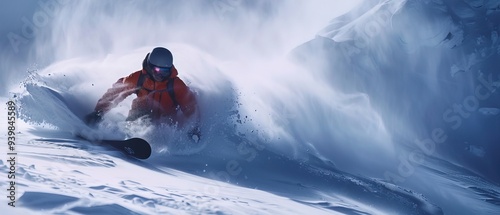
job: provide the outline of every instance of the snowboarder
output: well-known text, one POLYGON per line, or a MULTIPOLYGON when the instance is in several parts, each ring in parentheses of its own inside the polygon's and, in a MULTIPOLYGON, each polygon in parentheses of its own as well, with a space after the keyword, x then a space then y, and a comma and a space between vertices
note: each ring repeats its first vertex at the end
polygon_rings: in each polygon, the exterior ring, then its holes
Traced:
POLYGON ((138 97, 133 100, 131 109, 126 120, 131 121, 135 120, 141 117, 149 117, 153 123, 164 122, 172 124, 177 124, 182 127, 190 118, 195 117, 196 124, 189 132, 190 137, 197 141, 200 137, 200 132, 198 124, 199 117, 195 95, 178 76, 178 72, 173 63, 173 55, 168 49, 161 47, 157 47, 147 54, 143 62, 141 70, 137 71, 126 77, 121 78, 99 99, 93 112, 89 114, 85 117, 85 122, 90 125, 94 125, 102 120, 102 116, 110 110, 115 107, 127 97, 135 93, 138 97))

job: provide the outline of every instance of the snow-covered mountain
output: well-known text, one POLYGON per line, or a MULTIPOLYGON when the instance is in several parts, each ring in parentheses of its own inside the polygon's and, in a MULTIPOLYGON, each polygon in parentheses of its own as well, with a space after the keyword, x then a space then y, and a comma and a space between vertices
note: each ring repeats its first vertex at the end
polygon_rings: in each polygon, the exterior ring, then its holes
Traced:
MULTIPOLYGON (((499 134, 498 74, 500 11, 500 1, 482 0, 389 0, 352 2, 334 1, 268 1, 220 0, 199 2, 173 1, 153 1, 146 3, 134 1, 49 1, 40 1, 38 10, 32 14, 33 33, 23 26, 10 34, 7 49, 16 47, 27 56, 20 64, 29 71, 24 75, 1 75, 8 92, 0 98, 5 110, 0 118, 2 146, 0 187, 7 192, 0 208, 10 214, 500 214, 499 134), (127 99, 107 115, 97 129, 89 129, 80 119, 92 110, 97 100, 117 79, 141 68, 142 59, 154 46, 163 46, 172 50, 179 76, 196 91, 202 115, 202 142, 194 145, 185 136, 186 131, 165 125, 154 126, 142 121, 124 122, 132 99, 127 99), (142 137, 152 144, 153 156, 146 160, 135 160, 109 148, 74 137, 76 133, 91 138, 122 139, 126 137, 142 137), (15 102, 17 114, 15 134, 9 134, 9 101, 15 102), (13 135, 15 139, 15 151, 9 151, 8 142, 13 135), (15 182, 15 196, 10 200, 11 182, 15 182), (16 179, 8 178, 14 166, 16 179), (15 208, 7 204, 15 200, 15 208), (17 43, 11 39, 17 34, 17 43)), ((4 50, 2 63, 14 68, 9 52, 4 50)))

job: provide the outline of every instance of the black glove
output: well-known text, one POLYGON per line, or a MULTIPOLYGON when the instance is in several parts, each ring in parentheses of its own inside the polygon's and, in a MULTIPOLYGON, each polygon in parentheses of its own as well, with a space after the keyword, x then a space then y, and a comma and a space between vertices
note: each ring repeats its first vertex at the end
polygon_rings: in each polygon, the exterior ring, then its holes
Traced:
POLYGON ((200 141, 201 137, 201 132, 199 126, 196 126, 188 132, 188 137, 191 139, 196 143, 198 143, 200 141))
POLYGON ((86 124, 90 126, 94 126, 101 121, 102 121, 102 115, 103 115, 101 111, 95 111, 85 116, 84 120, 86 124))

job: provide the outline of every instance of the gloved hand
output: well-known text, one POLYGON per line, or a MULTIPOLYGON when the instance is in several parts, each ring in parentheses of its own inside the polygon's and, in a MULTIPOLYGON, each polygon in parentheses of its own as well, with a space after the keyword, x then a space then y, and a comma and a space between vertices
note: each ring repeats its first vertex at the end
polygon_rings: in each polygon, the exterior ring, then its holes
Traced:
POLYGON ((95 111, 85 116, 84 119, 85 123, 90 126, 94 126, 101 121, 102 121, 102 115, 103 115, 101 111, 95 111))
POLYGON ((196 126, 188 132, 188 137, 191 139, 196 143, 198 143, 200 141, 201 137, 201 132, 199 126, 196 126))

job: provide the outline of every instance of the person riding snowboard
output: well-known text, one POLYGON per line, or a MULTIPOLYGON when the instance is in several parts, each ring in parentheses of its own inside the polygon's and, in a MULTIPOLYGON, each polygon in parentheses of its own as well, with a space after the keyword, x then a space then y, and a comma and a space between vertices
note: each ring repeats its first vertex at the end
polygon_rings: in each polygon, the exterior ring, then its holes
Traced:
POLYGON ((138 97, 133 100, 131 109, 126 120, 131 121, 135 120, 141 117, 149 117, 152 122, 165 122, 171 124, 177 124, 182 127, 192 117, 196 117, 196 125, 189 132, 190 137, 197 141, 200 137, 200 131, 198 126, 199 116, 197 112, 197 102, 194 94, 178 76, 178 72, 173 63, 173 55, 168 49, 161 47, 157 47, 147 54, 142 64, 142 69, 133 73, 126 77, 120 78, 98 101, 92 113, 88 114, 85 118, 86 123, 90 125, 94 125, 102 120, 102 116, 132 94, 136 94, 138 97))

